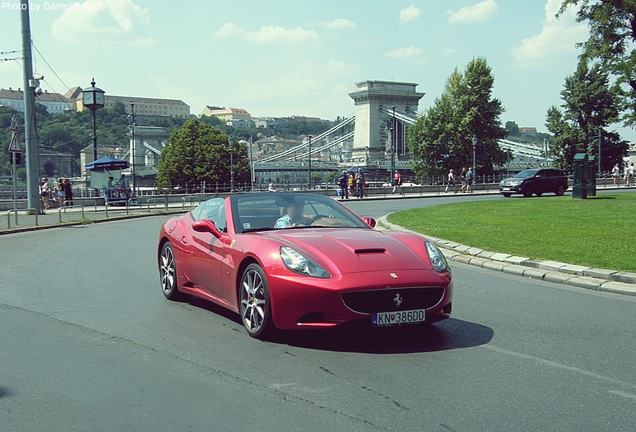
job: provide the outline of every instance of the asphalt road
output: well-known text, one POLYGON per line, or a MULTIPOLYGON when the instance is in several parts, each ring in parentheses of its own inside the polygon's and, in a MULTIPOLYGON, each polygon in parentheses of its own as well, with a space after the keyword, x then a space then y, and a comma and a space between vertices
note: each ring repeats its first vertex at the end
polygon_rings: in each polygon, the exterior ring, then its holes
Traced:
MULTIPOLYGON (((142 219, 14 234, 0 237, 0 350, 0 431, 82 431, 143 430, 164 431, 323 430, 354 431, 633 431, 636 420, 636 298, 584 290, 454 264, 455 290, 453 318, 424 330, 287 333, 270 343, 249 338, 234 315, 206 302, 171 303, 160 292, 155 256, 157 231, 165 216, 142 219)), ((349 203, 363 214, 378 216, 403 207, 434 204, 432 199, 349 203)))

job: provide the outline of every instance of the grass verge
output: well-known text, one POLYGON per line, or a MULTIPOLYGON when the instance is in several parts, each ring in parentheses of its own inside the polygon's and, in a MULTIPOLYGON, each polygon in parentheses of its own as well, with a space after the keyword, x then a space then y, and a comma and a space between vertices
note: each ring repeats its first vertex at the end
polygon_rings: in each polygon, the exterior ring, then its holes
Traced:
POLYGON ((447 204, 428 208, 407 210, 390 215, 388 221, 420 233, 486 250, 537 259, 549 260, 594 267, 634 272, 636 267, 636 193, 620 193, 612 195, 606 194, 584 200, 575 200, 570 197, 514 198, 496 201, 447 204))

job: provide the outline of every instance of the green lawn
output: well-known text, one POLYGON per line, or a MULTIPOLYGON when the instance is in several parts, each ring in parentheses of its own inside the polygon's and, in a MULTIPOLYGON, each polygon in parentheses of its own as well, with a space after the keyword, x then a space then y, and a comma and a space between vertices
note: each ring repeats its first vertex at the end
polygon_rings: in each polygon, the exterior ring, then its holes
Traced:
POLYGON ((390 215, 389 221, 420 233, 490 251, 538 259, 549 260, 616 270, 636 272, 636 193, 618 193, 613 195, 607 194, 582 200, 575 200, 570 197, 513 198, 495 201, 448 204, 428 208, 408 210, 390 215))

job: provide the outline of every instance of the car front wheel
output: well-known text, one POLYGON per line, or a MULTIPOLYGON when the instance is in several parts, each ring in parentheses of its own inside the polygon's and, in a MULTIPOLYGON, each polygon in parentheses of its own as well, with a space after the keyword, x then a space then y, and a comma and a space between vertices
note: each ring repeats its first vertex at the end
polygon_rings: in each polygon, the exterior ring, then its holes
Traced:
POLYGON ((511 193, 503 193, 502 195, 507 198, 509 198, 511 195, 511 193))
POLYGON ((177 285, 177 268, 173 250, 169 241, 163 244, 159 258, 159 268, 162 292, 168 300, 178 301, 186 299, 188 296, 179 291, 177 285))
POLYGON ((245 270, 241 279, 239 290, 240 310, 241 320, 249 335, 255 338, 264 339, 273 332, 274 328, 271 316, 271 308, 267 281, 263 270, 258 264, 249 264, 245 270))
POLYGON ((565 187, 563 185, 559 185, 555 193, 558 196, 562 196, 565 192, 565 187))

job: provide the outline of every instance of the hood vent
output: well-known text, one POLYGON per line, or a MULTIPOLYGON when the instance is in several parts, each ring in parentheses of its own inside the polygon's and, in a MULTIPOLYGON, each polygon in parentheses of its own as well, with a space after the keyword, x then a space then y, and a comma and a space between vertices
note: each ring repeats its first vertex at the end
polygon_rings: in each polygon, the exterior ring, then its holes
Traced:
POLYGON ((362 249, 356 249, 354 250, 355 254, 359 255, 370 254, 382 254, 386 252, 386 249, 382 248, 366 248, 362 249))

